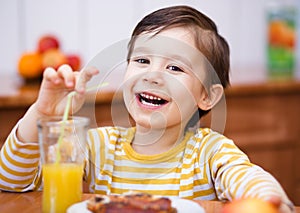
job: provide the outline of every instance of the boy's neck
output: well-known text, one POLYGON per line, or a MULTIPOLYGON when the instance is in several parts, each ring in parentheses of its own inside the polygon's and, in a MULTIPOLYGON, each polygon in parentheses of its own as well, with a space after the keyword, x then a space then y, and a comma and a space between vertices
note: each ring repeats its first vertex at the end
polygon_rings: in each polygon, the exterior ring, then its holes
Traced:
POLYGON ((180 127, 176 126, 170 128, 164 129, 156 129, 146 128, 139 126, 137 126, 135 135, 131 145, 135 151, 141 154, 146 154, 150 155, 162 153, 167 151, 182 141, 184 134, 184 127, 180 127))

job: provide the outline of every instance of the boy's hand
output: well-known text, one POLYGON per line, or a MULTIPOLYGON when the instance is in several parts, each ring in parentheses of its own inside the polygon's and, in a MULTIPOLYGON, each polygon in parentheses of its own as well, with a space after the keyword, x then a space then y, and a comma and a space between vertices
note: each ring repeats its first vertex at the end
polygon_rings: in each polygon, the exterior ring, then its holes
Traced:
POLYGON ((38 98, 35 104, 36 109, 40 115, 45 116, 62 115, 66 106, 67 96, 71 91, 77 91, 77 93, 72 101, 72 107, 73 113, 79 110, 82 105, 84 101, 84 96, 86 83, 91 79, 91 77, 97 74, 98 70, 94 68, 88 68, 80 72, 71 70, 73 69, 68 65, 61 65, 57 71, 52 68, 46 68, 43 75, 43 79, 40 90, 38 98))
POLYGON ((75 90, 77 92, 72 101, 72 108, 74 113, 81 107, 84 102, 84 96, 86 83, 95 75, 98 73, 98 70, 94 68, 88 68, 80 72, 73 71, 69 65, 62 65, 57 71, 52 68, 46 68, 43 75, 43 79, 38 97, 36 101, 29 109, 25 114, 22 119, 18 127, 16 134, 18 139, 23 142, 38 142, 38 132, 36 123, 38 118, 48 116, 63 115, 66 105, 68 97, 67 96, 70 92, 75 90))

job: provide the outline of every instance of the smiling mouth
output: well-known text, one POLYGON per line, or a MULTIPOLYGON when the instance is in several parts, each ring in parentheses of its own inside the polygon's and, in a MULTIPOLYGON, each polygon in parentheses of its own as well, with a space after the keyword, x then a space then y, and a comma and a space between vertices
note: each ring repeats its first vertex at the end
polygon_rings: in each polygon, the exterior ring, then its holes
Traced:
POLYGON ((146 93, 139 93, 136 95, 140 103, 147 106, 152 107, 159 107, 164 105, 168 103, 168 101, 162 98, 152 94, 146 93))

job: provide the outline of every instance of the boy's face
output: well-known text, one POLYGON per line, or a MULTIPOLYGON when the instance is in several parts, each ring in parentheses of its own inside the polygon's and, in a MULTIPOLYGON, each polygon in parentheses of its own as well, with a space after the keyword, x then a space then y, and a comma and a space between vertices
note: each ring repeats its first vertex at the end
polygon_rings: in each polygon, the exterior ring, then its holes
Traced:
POLYGON ((202 84, 204 77, 204 71, 207 67, 207 63, 205 57, 196 49, 193 35, 190 30, 178 27, 165 30, 154 36, 154 34, 145 34, 137 38, 128 65, 124 81, 124 98, 127 109, 137 124, 147 128, 167 128, 180 125, 185 126, 189 120, 199 107, 201 108, 201 103, 206 96, 206 92, 202 84))

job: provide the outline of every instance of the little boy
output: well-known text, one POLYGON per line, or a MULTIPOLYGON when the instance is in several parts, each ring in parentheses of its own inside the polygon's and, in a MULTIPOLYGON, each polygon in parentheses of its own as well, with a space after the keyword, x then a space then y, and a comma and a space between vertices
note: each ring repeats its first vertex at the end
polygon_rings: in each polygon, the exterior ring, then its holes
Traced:
MULTIPOLYGON (((243 197, 258 197, 277 204, 281 212, 292 212, 293 206, 280 185, 272 176, 261 168, 251 163, 246 155, 236 147, 234 143, 223 135, 208 128, 201 128, 191 131, 197 122, 194 122, 211 110, 223 98, 223 89, 229 85, 229 47, 224 38, 218 34, 216 25, 207 16, 188 6, 174 6, 158 10, 144 17, 134 29, 129 45, 128 62, 123 88, 124 100, 128 111, 135 122, 135 127, 102 127, 89 130, 88 142, 90 155, 85 167, 85 178, 88 183, 90 192, 102 194, 121 194, 130 190, 146 192, 157 195, 180 197, 190 199, 223 200, 231 200, 243 197)), ((10 191, 20 191, 37 190, 41 185, 41 173, 36 124, 38 118, 55 115, 62 115, 67 94, 74 89, 78 92, 73 102, 75 112, 82 105, 86 83, 99 72, 92 68, 76 73, 68 65, 63 65, 57 71, 51 68, 45 70, 38 98, 12 131, 1 151, 1 170, 0 189, 10 191)))

